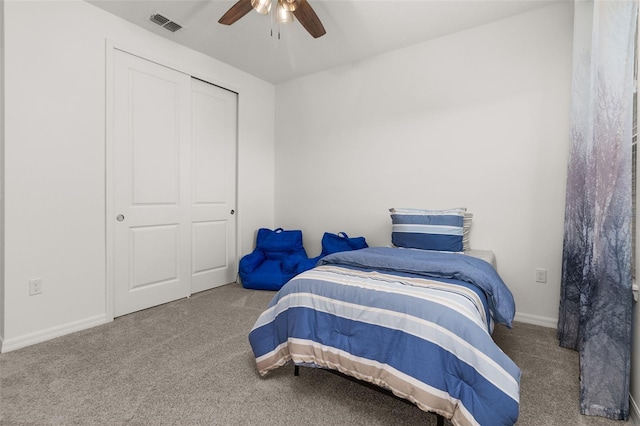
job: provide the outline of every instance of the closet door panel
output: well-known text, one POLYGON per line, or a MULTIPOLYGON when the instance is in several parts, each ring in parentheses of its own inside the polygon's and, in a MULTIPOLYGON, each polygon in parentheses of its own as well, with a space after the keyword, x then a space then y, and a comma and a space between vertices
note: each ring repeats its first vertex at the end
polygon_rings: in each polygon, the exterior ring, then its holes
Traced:
POLYGON ((106 218, 113 223, 113 259, 114 317, 189 296, 191 288, 191 179, 190 76, 123 52, 116 50, 114 54, 113 127, 113 205, 114 217, 106 218))
POLYGON ((237 94, 194 78, 192 85, 192 115, 193 153, 193 231, 194 239, 192 275, 192 292, 200 291, 235 281, 237 271, 236 246, 236 219, 235 210, 236 196, 237 94))

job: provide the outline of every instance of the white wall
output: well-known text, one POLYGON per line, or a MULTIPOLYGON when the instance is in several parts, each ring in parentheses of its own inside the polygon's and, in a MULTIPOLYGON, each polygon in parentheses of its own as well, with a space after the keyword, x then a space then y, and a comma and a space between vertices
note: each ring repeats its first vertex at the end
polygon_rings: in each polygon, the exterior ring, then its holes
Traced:
POLYGON ((106 40, 178 66, 196 76, 239 92, 238 192, 239 253, 252 250, 255 228, 273 223, 274 195, 274 86, 206 56, 178 45, 113 16, 83 1, 9 1, 5 5, 5 142, 5 244, 3 352, 105 321, 106 279, 105 250, 105 122, 106 40), (44 294, 29 297, 27 280, 37 277, 44 278, 44 294))
POLYGON ((474 215, 471 238, 471 248, 494 250, 500 273, 515 295, 518 319, 555 327, 558 311, 568 143, 573 7, 567 3, 556 5, 278 85, 276 91, 276 226, 302 229, 308 254, 319 254, 322 233, 344 231, 353 236, 365 235, 369 245, 390 245, 391 224, 388 207, 450 208, 465 205, 474 215), (548 269, 547 284, 535 283, 535 268, 548 269))

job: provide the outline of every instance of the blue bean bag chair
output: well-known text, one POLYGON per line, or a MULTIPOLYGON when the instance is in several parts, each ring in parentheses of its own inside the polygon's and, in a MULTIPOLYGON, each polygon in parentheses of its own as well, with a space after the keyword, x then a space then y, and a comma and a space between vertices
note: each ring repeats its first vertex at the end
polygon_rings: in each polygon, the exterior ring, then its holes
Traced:
POLYGON ((304 270, 314 266, 309 264, 307 255, 302 243, 302 230, 284 230, 280 228, 272 230, 261 227, 258 231, 255 250, 241 258, 239 265, 239 274, 243 287, 248 289, 271 290, 278 290, 293 277, 304 270))

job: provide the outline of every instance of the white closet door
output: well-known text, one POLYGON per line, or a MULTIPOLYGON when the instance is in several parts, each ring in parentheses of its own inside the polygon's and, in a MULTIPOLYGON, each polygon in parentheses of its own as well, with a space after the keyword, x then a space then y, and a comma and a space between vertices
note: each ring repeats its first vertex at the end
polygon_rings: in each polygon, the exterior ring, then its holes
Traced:
POLYGON ((113 129, 113 205, 114 217, 106 219, 115 221, 113 228, 113 243, 114 317, 188 296, 191 291, 191 163, 191 77, 187 75, 126 53, 116 50, 114 54, 113 129))
POLYGON ((193 293, 229 283, 234 281, 237 268, 236 255, 236 217, 235 213, 236 189, 236 145, 237 123, 237 94, 197 79, 192 79, 192 133, 193 147, 192 238, 192 275, 191 288, 193 293))

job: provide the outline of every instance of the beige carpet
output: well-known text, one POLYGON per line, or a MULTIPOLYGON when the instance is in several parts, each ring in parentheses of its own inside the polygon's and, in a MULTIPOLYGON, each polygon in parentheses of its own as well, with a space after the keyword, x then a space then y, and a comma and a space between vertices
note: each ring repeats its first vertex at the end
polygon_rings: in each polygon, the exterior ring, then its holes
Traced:
MULTIPOLYGON (((293 377, 293 367, 288 365, 261 379, 257 374, 247 338, 249 330, 272 296, 272 292, 246 290, 236 283, 164 305, 118 318, 114 322, 19 350, 0 355, 0 425, 347 425, 435 425, 435 417, 412 406, 321 370, 303 369, 300 377, 293 377)), ((522 369, 520 425, 619 425, 624 423, 581 416, 578 409, 577 353, 557 347, 555 330, 518 323, 510 330, 498 326, 494 335, 498 343, 522 369)))

